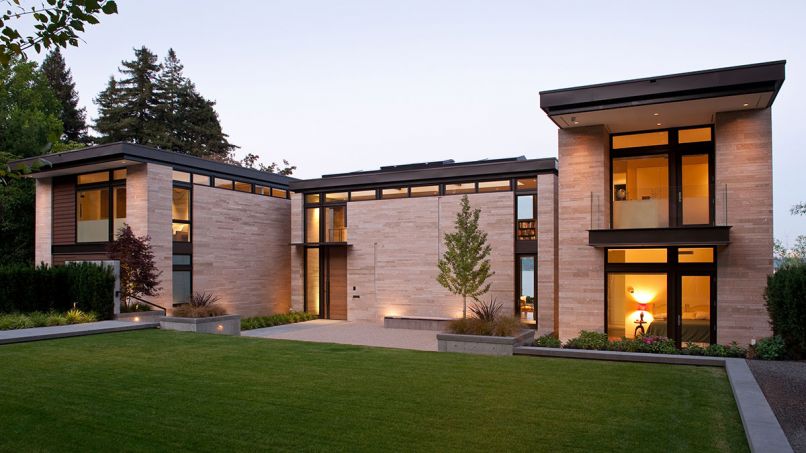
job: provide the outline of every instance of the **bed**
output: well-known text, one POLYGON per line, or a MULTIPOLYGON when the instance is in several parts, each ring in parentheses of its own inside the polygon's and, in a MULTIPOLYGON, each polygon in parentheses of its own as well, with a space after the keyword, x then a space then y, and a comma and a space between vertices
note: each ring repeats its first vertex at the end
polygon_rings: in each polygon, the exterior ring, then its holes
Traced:
MULTIPOLYGON (((681 342, 684 344, 688 342, 699 343, 710 343, 710 320, 706 319, 694 319, 688 320, 684 319, 682 323, 681 342)), ((658 336, 669 337, 666 319, 655 319, 649 326, 646 333, 649 336, 658 336)))

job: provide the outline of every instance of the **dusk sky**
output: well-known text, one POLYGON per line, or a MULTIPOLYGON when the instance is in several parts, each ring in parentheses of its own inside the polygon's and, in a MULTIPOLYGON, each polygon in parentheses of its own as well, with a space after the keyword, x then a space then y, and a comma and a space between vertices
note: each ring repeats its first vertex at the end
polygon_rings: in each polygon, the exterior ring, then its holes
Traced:
POLYGON ((224 130, 241 150, 260 155, 265 162, 287 159, 299 167, 294 176, 302 178, 389 165, 451 158, 459 161, 524 155, 529 158, 557 156, 557 128, 539 108, 539 91, 581 85, 783 59, 787 60, 786 80, 773 107, 775 237, 791 245, 798 234, 806 234, 806 218, 789 215, 791 204, 806 200, 802 112, 797 106, 806 99, 806 2, 683 1, 669 2, 580 2, 570 3, 523 1, 287 2, 137 1, 118 0, 119 14, 88 28, 80 47, 64 52, 89 118, 97 117, 93 100, 123 59, 133 58, 133 47, 146 46, 163 58, 171 46, 185 65, 185 72, 205 97, 215 100, 224 130))

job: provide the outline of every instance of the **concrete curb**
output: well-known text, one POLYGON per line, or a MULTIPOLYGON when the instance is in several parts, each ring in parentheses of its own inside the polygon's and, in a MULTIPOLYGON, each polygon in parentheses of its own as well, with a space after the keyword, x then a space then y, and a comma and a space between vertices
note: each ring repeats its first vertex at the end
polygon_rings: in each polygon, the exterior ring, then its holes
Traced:
POLYGON ((522 346, 514 349, 514 355, 523 355, 582 359, 603 360, 627 362, 653 363, 683 365, 724 367, 726 358, 714 357, 681 355, 663 354, 637 353, 627 352, 569 349, 522 346))
POLYGON ((0 336, 0 345, 63 338, 82 336, 106 333, 150 329, 159 327, 159 323, 133 323, 114 321, 104 321, 91 324, 106 324, 103 326, 87 326, 87 324, 77 324, 66 326, 56 326, 35 328, 1 332, 6 335, 0 336))
POLYGON ((788 440, 771 408, 753 375, 745 359, 727 359, 725 367, 729 380, 740 414, 750 449, 755 453, 783 453, 794 452, 788 440))

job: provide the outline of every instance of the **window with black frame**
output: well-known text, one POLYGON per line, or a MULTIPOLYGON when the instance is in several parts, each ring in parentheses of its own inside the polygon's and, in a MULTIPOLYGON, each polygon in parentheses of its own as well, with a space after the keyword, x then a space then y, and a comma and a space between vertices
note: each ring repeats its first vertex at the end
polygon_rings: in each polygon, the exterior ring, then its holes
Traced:
POLYGON ((76 203, 76 243, 108 242, 116 237, 126 221, 126 169, 90 173, 77 176, 76 203))

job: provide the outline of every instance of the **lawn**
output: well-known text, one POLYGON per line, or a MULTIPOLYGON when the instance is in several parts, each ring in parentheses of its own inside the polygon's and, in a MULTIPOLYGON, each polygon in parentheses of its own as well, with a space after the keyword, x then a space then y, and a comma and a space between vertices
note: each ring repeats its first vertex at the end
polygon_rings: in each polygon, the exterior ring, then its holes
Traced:
POLYGON ((209 451, 280 450, 531 451, 748 451, 741 423, 724 370, 719 368, 619 363, 524 357, 487 357, 207 335, 154 330, 110 334, 0 346, 0 451, 192 450, 209 451))

